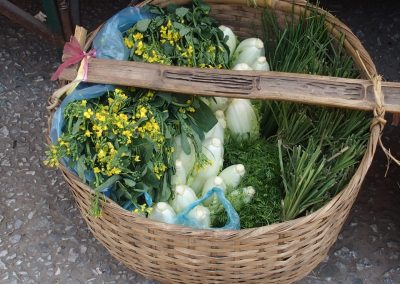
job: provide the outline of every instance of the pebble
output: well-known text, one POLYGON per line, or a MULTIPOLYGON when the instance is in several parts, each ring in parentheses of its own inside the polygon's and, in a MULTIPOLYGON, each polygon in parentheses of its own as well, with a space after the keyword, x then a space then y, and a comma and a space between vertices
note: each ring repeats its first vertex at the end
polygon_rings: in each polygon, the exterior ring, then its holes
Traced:
POLYGON ((4 250, 0 251, 0 257, 3 257, 7 255, 8 253, 8 251, 7 250, 4 250))
POLYGON ((370 259, 364 258, 359 262, 357 262, 356 266, 358 271, 364 270, 372 267, 372 265, 369 260, 370 259))
POLYGON ((7 268, 5 264, 0 260, 0 269, 3 270, 7 270, 7 268))
POLYGON ((335 263, 335 266, 339 269, 340 273, 345 274, 343 273, 347 273, 347 269, 346 265, 341 262, 340 263, 339 261, 335 263))
POLYGON ((12 166, 11 165, 10 161, 7 159, 5 159, 1 162, 1 166, 8 167, 12 166))
POLYGON ((372 224, 371 226, 370 224, 370 227, 373 231, 374 233, 378 233, 378 228, 376 224, 372 224))
POLYGON ((68 257, 68 261, 71 262, 73 262, 74 263, 77 259, 79 256, 79 254, 74 251, 74 248, 71 248, 69 251, 68 257))
POLYGON ((55 273, 54 274, 55 276, 60 275, 61 271, 59 267, 57 267, 57 269, 55 273))
POLYGON ((13 244, 15 244, 19 242, 21 238, 21 235, 17 234, 12 236, 9 238, 9 241, 13 244))
POLYGON ((87 247, 84 245, 80 245, 80 252, 81 254, 85 254, 87 250, 87 247))
POLYGON ((0 128, 0 138, 8 138, 9 136, 9 131, 7 127, 5 126, 4 126, 0 128))
POLYGON ((16 230, 20 229, 23 223, 20 219, 17 219, 14 224, 14 226, 15 230, 16 230))

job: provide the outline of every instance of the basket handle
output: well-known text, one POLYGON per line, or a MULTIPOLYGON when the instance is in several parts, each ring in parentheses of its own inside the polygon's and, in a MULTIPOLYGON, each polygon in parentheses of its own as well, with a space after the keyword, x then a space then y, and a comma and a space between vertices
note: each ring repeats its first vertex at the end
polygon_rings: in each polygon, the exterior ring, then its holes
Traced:
MULTIPOLYGON (((171 92, 185 94, 266 100, 277 100, 362 110, 374 110, 375 106, 374 86, 370 80, 360 79, 352 79, 313 75, 276 72, 246 71, 207 69, 169 66, 128 61, 119 61, 107 59, 90 58, 87 82, 131 86, 171 92)), ((393 113, 400 113, 400 83, 390 82, 382 82, 382 90, 385 95, 385 111, 393 113)), ((76 76, 76 69, 68 68, 61 73, 60 79, 67 80, 73 80, 76 76)))

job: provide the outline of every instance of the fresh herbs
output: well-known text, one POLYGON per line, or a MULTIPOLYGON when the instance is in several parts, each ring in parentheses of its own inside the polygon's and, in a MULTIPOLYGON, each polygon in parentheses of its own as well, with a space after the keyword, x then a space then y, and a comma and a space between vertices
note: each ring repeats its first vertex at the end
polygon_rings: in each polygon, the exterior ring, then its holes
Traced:
MULTIPOLYGON (((281 181, 279 169, 279 162, 278 153, 275 141, 268 141, 263 138, 241 140, 229 139, 225 145, 225 153, 224 157, 226 166, 237 164, 242 164, 246 167, 246 172, 242 179, 238 188, 242 188, 248 186, 252 186, 255 190, 255 194, 251 202, 237 209, 240 216, 241 228, 249 228, 263 226, 274 223, 279 221, 281 216, 281 200, 282 196, 280 191, 281 181)), ((223 224, 226 220, 224 214, 218 216, 214 216, 214 224, 223 224)))
MULTIPOLYGON (((279 141, 279 157, 284 196, 282 203, 282 220, 289 220, 317 209, 344 187, 352 175, 365 150, 368 134, 369 118, 367 114, 363 112, 311 106, 282 102, 264 102, 261 107, 263 115, 261 124, 263 135, 272 139, 276 137, 279 141)), ((277 71, 348 77, 358 77, 352 58, 343 51, 343 36, 340 42, 333 39, 325 23, 325 17, 312 10, 307 14, 302 14, 297 21, 294 17, 287 17, 284 30, 279 27, 277 18, 267 9, 264 14, 264 23, 266 38, 267 54, 272 70, 277 71)))

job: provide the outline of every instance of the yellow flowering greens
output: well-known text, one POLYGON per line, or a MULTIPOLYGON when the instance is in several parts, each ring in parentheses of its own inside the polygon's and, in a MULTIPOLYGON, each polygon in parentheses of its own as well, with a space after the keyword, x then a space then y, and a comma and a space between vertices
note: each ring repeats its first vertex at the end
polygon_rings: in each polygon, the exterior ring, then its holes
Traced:
POLYGON ((124 39, 125 46, 130 49, 130 59, 135 61, 170 65, 183 66, 206 68, 228 68, 229 54, 228 48, 224 42, 224 37, 223 32, 219 29, 215 20, 208 16, 211 7, 198 1, 193 1, 193 5, 191 9, 184 7, 178 7, 174 5, 170 5, 165 9, 153 6, 146 6, 142 8, 156 17, 149 19, 143 19, 126 32, 124 39))
POLYGON ((144 202, 141 197, 144 192, 148 193, 155 202, 162 201, 167 201, 170 196, 170 180, 174 170, 172 161, 173 145, 173 139, 177 134, 192 141, 195 146, 196 154, 198 161, 204 161, 201 152, 201 141, 204 137, 204 133, 212 128, 216 122, 211 110, 198 98, 186 96, 173 96, 169 94, 147 90, 130 88, 121 90, 117 88, 98 99, 86 100, 71 102, 66 108, 64 114, 66 124, 57 144, 51 146, 48 152, 46 163, 52 166, 57 166, 60 159, 64 159, 67 165, 75 170, 81 179, 96 189, 97 194, 92 204, 92 213, 96 215, 100 214, 100 192, 108 188, 112 199, 121 205, 129 204, 134 207, 140 209, 144 202))

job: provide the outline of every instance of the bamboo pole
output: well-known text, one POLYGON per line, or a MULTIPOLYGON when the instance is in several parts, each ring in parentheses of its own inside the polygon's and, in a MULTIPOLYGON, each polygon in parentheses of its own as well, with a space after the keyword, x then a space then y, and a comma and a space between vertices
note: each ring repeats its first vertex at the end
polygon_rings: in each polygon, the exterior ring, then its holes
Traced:
MULTIPOLYGON (((241 71, 190 68, 105 59, 91 58, 89 62, 88 82, 132 86, 170 92, 207 96, 215 96, 237 98, 289 101, 302 103, 362 110, 373 110, 375 106, 375 100, 372 81, 362 79, 355 79, 277 72, 241 71)), ((387 112, 400 113, 400 83, 388 82, 382 82, 382 88, 385 98, 384 108, 387 112)), ((61 73, 60 80, 73 80, 76 76, 76 69, 68 68, 61 73)))

